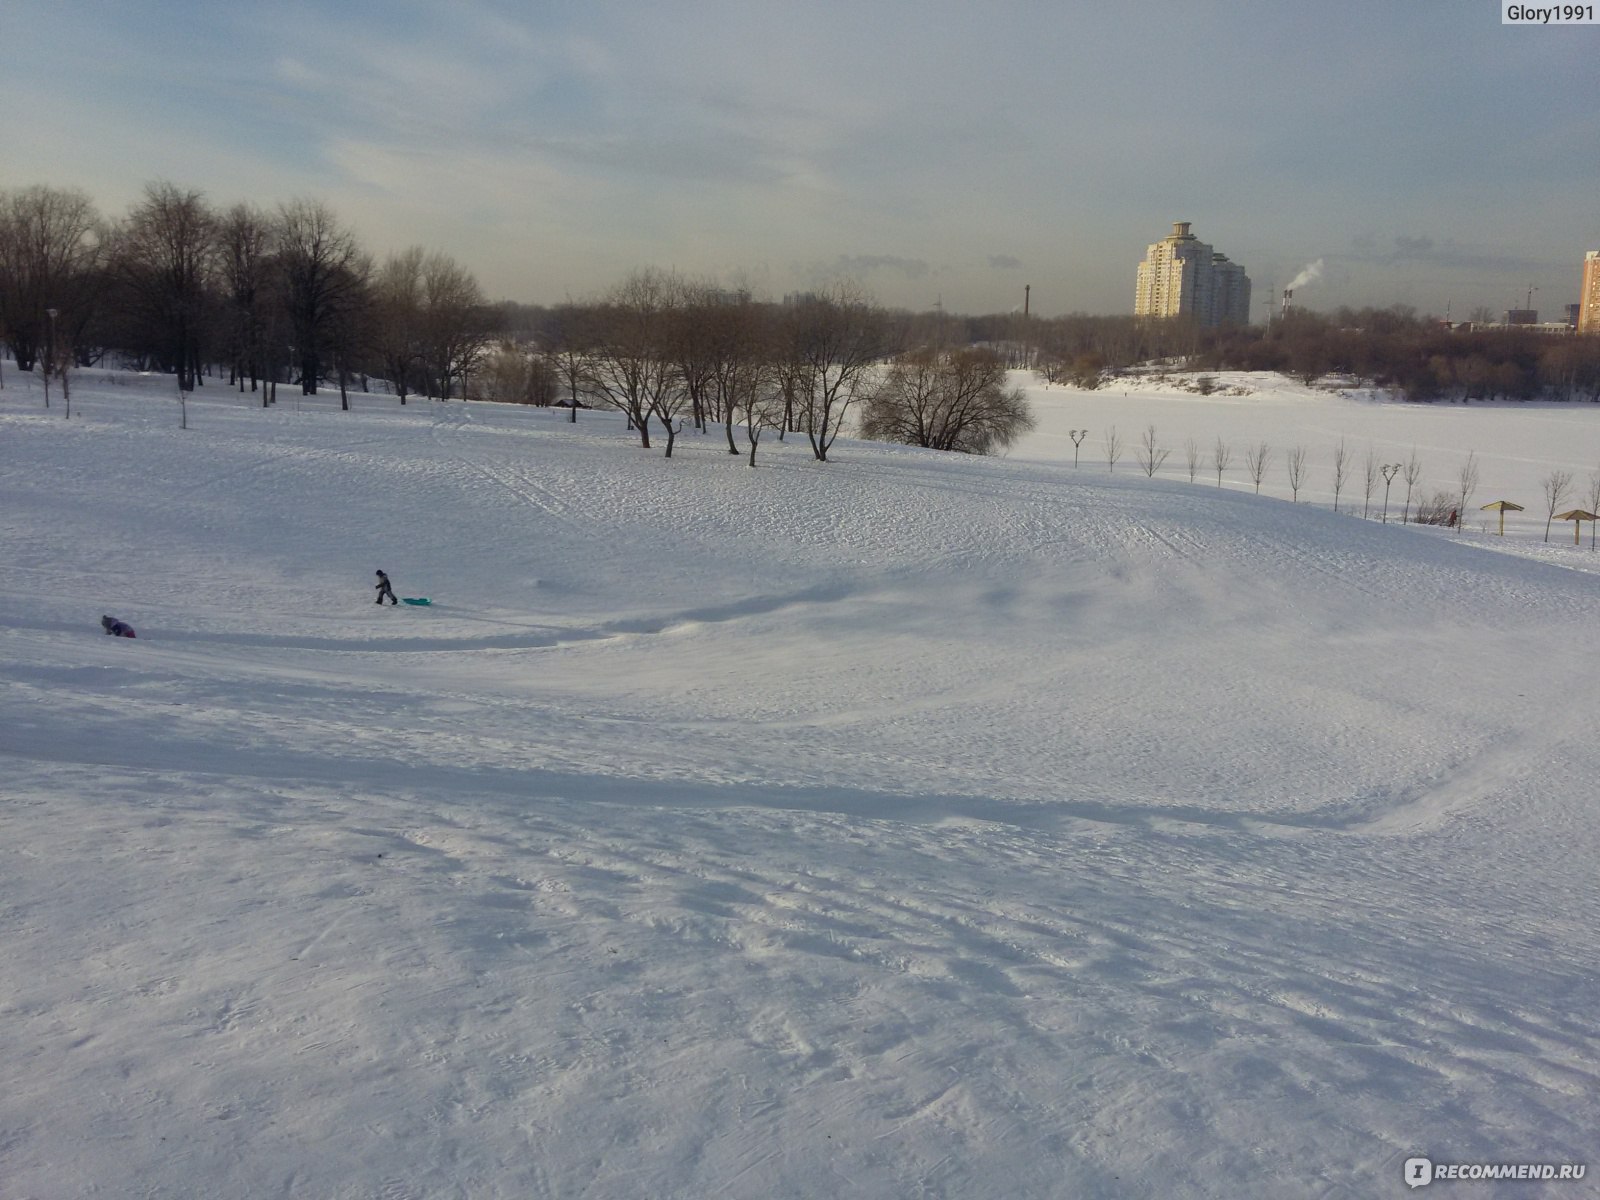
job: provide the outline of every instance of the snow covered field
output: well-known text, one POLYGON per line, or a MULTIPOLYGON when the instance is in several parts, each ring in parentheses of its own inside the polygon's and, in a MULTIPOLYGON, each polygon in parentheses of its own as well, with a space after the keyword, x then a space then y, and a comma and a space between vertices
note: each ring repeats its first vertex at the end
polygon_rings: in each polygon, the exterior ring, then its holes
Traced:
MULTIPOLYGON (((1116 379, 1095 392, 1037 382, 1028 388, 1039 426, 1013 452, 1014 458, 1071 463, 1073 457, 1072 430, 1084 430, 1078 468, 1107 471, 1106 439, 1114 428, 1123 446, 1115 472, 1141 473, 1137 459, 1146 429, 1156 426, 1158 446, 1170 452, 1157 477, 1189 481, 1185 443, 1192 437, 1199 451, 1197 482, 1216 485, 1212 450, 1219 437, 1230 445, 1232 457, 1223 486, 1253 491, 1245 451, 1266 442, 1270 451, 1260 494, 1291 499, 1286 456, 1296 446, 1304 447, 1306 468, 1299 500, 1333 507, 1334 450, 1343 438, 1348 456, 1340 510, 1360 514, 1366 506, 1363 460, 1370 449, 1379 464, 1406 464, 1414 453, 1422 469, 1416 495, 1458 491, 1460 470, 1471 454, 1481 477, 1465 514, 1465 533, 1498 536, 1499 519, 1479 506, 1502 498, 1523 505, 1525 512, 1505 514, 1506 548, 1590 570, 1594 564, 1557 551, 1573 542, 1573 525, 1559 522, 1551 529, 1549 551, 1543 541, 1548 510, 1542 487, 1551 470, 1566 470, 1573 479, 1558 512, 1590 507, 1593 476, 1600 472, 1600 406, 1583 403, 1407 404, 1368 389, 1338 387, 1331 381, 1311 388, 1277 374, 1215 372, 1216 393, 1205 397, 1193 391, 1196 375, 1116 379)), ((1402 516, 1407 483, 1397 475, 1390 494, 1390 520, 1402 516)), ((1373 520, 1381 514, 1384 486, 1378 477, 1369 504, 1373 520)), ((1581 540, 1588 550, 1591 528, 1585 523, 1581 540)))
MULTIPOLYGON (((1038 390, 1042 427, 1006 462, 840 442, 830 464, 767 440, 756 471, 692 434, 671 461, 639 449, 611 416, 503 408, 291 395, 266 412, 218 388, 191 402, 187 432, 163 380, 83 373, 67 420, 7 366, 0 416, 0 1197, 1354 1197, 1401 1196, 1404 1159, 1585 1163, 1600 1171, 1600 836, 1595 823, 1595 555, 1538 540, 1381 525, 1241 491, 1180 481, 1183 436, 1305 441, 1323 456, 1340 431, 1451 464, 1472 448, 1485 460, 1480 503, 1513 486, 1532 514, 1547 462, 1585 471, 1600 457, 1600 411, 1390 407, 1281 389, 1250 400, 1038 390), (1111 421, 1130 444, 1114 474, 1091 455, 1073 472, 1064 430, 1111 421), (1178 451, 1153 482, 1132 463, 1133 442, 1151 420, 1178 451), (374 569, 432 608, 374 606, 374 569), (131 621, 137 641, 102 636, 102 612, 131 621)), ((1435 1184, 1496 1197, 1587 1195, 1587 1183, 1435 1184)))

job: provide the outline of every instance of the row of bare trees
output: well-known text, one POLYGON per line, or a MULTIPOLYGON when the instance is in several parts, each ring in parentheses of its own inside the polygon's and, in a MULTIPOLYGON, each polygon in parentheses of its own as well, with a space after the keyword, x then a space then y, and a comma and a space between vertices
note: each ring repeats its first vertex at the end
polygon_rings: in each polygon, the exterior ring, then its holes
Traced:
MULTIPOLYGON (((1452 487, 1419 497, 1418 488, 1423 477, 1423 463, 1414 448, 1404 462, 1387 462, 1370 446, 1358 462, 1342 437, 1331 452, 1330 467, 1334 511, 1340 511, 1345 491, 1360 482, 1362 489, 1361 517, 1370 519, 1376 506, 1381 520, 1388 523, 1390 494, 1398 481, 1405 485, 1400 522, 1443 524, 1461 521, 1480 482, 1480 464, 1474 452, 1461 462, 1452 487)), ((1184 465, 1189 483, 1195 483, 1203 472, 1221 488, 1226 473, 1235 465, 1235 447, 1220 436, 1207 448, 1191 436, 1184 441, 1184 465)), ((1278 461, 1279 451, 1264 439, 1242 447, 1242 466, 1257 495, 1268 474, 1278 461)), ((1148 478, 1155 476, 1173 452, 1161 442, 1156 425, 1147 425, 1135 448, 1135 461, 1148 478)), ((1282 449, 1283 470, 1294 503, 1308 482, 1313 463, 1307 446, 1300 444, 1282 449)), ((1127 446, 1117 426, 1110 426, 1101 439, 1107 469, 1113 473, 1127 446)), ((1556 471, 1543 482, 1552 517, 1571 484, 1571 472, 1556 471)), ((1600 490, 1600 471, 1596 471, 1594 487, 1600 490)), ((1591 509, 1600 502, 1600 492, 1595 492, 1591 509)))
POLYGON ((859 432, 865 437, 968 453, 989 453, 1011 444, 1032 423, 1021 391, 1007 385, 1004 359, 988 348, 905 345, 911 332, 849 282, 773 304, 670 272, 648 270, 635 273, 592 303, 567 305, 550 313, 533 333, 536 350, 507 343, 491 355, 476 395, 573 406, 596 404, 618 410, 647 449, 659 433, 669 458, 682 430, 720 428, 730 454, 747 453, 752 466, 763 433, 804 435, 817 461, 824 461, 853 411, 860 411, 859 432))
POLYGON ((876 381, 876 367, 889 351, 889 325, 882 310, 851 284, 841 283, 783 306, 756 302, 744 291, 730 291, 668 271, 650 269, 634 273, 593 302, 566 305, 544 314, 527 345, 505 341, 490 356, 474 396, 570 405, 574 421, 580 405, 610 407, 623 414, 645 449, 660 435, 670 458, 679 435, 690 426, 704 433, 719 426, 730 454, 748 453, 752 463, 763 433, 804 434, 817 460, 825 461, 849 414, 876 381), (746 447, 740 448, 736 432, 742 427, 746 447))
POLYGON ((413 248, 376 265, 349 228, 318 200, 295 200, 269 212, 244 204, 215 210, 200 192, 161 182, 148 185, 140 201, 122 219, 105 219, 82 192, 38 186, 0 193, 0 333, 20 368, 62 378, 69 365, 92 365, 111 352, 135 366, 175 373, 181 394, 201 385, 206 370, 222 363, 230 383, 273 400, 277 382, 296 382, 307 395, 336 379, 346 404, 349 378, 381 373, 403 398, 413 391, 444 398, 456 393, 491 341, 496 316, 470 273, 445 255, 413 248))

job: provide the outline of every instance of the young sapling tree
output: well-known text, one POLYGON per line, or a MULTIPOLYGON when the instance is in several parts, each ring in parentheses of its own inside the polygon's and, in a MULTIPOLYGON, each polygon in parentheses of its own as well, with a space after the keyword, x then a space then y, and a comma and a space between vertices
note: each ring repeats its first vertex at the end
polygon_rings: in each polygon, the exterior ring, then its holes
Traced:
POLYGON ((1148 426, 1142 437, 1137 454, 1138 462, 1148 477, 1152 477, 1169 456, 1170 451, 1157 445, 1157 428, 1153 424, 1148 426))
POLYGON ((1271 452, 1269 444, 1263 441, 1246 450, 1246 462, 1247 470, 1254 484, 1255 493, 1259 494, 1263 478, 1270 462, 1271 452))
POLYGON ((1212 456, 1212 464, 1216 474, 1218 487, 1222 486, 1224 472, 1231 463, 1232 453, 1231 448, 1223 438, 1218 436, 1213 447, 1212 456))
POLYGON ((1286 453, 1286 470, 1293 502, 1298 502, 1298 493, 1304 483, 1307 463, 1307 449, 1302 445, 1296 445, 1286 453))
POLYGON ((1571 483, 1572 475, 1570 471, 1557 469, 1552 471, 1543 478, 1542 485, 1543 494, 1547 507, 1547 520, 1544 537, 1546 544, 1550 539, 1550 532, 1556 510, 1564 499, 1571 483))

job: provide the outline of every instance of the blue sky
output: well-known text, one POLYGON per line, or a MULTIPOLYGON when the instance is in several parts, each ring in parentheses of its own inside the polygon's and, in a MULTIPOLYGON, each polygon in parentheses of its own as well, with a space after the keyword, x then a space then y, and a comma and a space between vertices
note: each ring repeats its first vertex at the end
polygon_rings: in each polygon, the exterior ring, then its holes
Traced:
POLYGON ((0 32, 8 45, 0 92, 0 188, 40 183, 81 188, 117 215, 154 179, 202 189, 216 205, 315 197, 328 202, 378 256, 415 244, 449 253, 472 269, 492 296, 544 303, 593 295, 640 266, 674 267, 774 296, 848 273, 888 304, 969 312, 1010 310, 1031 283, 1034 312, 1129 312, 1136 261, 1178 219, 1248 268, 1260 317, 1273 291, 1310 260, 1325 259, 1324 277, 1296 297, 1310 306, 1404 302, 1432 312, 1521 305, 1530 284, 1544 313, 1576 300, 1582 252, 1600 247, 1599 27, 1506 28, 1493 0, 1199 1, 1184 3, 810 1, 806 3, 345 0, 223 4, 190 0, 0 0, 0 32))

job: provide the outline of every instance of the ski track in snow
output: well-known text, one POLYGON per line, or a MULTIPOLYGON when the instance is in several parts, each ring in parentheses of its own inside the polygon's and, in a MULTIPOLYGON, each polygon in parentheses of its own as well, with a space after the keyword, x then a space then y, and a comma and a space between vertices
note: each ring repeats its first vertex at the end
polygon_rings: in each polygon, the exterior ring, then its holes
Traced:
MULTIPOLYGON (((834 464, 764 441, 758 470, 687 434, 671 462, 637 448, 610 417, 358 398, 261 411, 233 398, 191 401, 191 431, 175 430, 172 404, 87 375, 68 423, 19 402, 8 376, 0 401, 0 812, 0 926, 6 937, 0 1163, 4 1194, 375 1196, 1398 1196, 1404 1158, 1591 1161, 1600 1114, 1591 671, 1584 648, 1600 609, 1592 576, 1225 489, 841 443, 834 464), (378 610, 366 589, 377 565, 432 609, 378 610), (96 637, 102 610, 133 621, 139 640, 96 637)), ((1497 1197, 1577 1193, 1503 1183, 1497 1197)))

